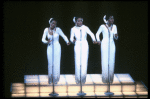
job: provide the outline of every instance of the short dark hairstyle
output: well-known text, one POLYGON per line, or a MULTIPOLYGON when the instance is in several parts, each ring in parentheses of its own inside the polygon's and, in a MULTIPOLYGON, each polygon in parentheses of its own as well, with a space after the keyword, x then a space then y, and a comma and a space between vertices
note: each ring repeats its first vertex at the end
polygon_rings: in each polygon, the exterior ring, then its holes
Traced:
POLYGON ((107 13, 106 16, 106 20, 107 20, 111 17, 109 16, 113 16, 112 13, 107 13))
POLYGON ((51 24, 52 21, 56 21, 57 23, 57 21, 54 17, 50 22, 51 24))
POLYGON ((77 21, 78 18, 82 18, 83 19, 82 17, 75 17, 75 21, 77 21))

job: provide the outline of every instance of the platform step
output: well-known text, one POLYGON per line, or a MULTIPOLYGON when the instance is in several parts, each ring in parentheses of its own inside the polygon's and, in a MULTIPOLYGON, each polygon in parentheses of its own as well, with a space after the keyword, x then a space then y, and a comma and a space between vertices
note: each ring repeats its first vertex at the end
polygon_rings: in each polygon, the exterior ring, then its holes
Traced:
MULTIPOLYGON (((52 97, 48 95, 50 94, 49 93, 53 92, 53 88, 52 84, 48 84, 48 75, 25 75, 24 78, 24 83, 12 83, 11 88, 11 96, 14 97, 52 97)), ((136 81, 136 83, 129 74, 114 74, 114 80, 112 84, 110 86, 110 91, 114 93, 114 95, 110 97, 147 97, 148 95, 148 91, 145 87, 145 85, 141 82, 136 81)), ((83 97, 109 97, 104 94, 107 90, 107 84, 104 84, 102 81, 102 75, 100 74, 87 74, 86 82, 82 87, 82 91, 87 94, 83 97)), ((60 95, 56 97, 80 97, 76 94, 80 91, 80 83, 78 86, 75 82, 75 76, 71 74, 62 74, 61 73, 59 82, 56 84, 55 85, 55 92, 59 94, 60 95)))

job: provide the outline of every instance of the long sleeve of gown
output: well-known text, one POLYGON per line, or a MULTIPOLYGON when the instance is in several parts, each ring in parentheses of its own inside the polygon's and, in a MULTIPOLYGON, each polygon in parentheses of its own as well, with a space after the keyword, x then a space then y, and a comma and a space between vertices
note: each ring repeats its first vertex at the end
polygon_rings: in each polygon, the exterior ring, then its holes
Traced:
POLYGON ((101 41, 100 40, 99 36, 102 31, 102 26, 100 26, 96 34, 96 37, 97 41, 101 41))
POLYGON ((118 40, 116 39, 118 39, 118 35, 116 38, 115 34, 117 34, 117 27, 115 25, 114 34, 114 39, 118 40))
POLYGON ((49 42, 46 40, 46 38, 47 32, 45 27, 45 29, 42 37, 42 42, 46 44, 49 42))
POLYGON ((91 37, 93 41, 97 41, 96 40, 94 35, 88 27, 87 28, 87 32, 91 37))
POLYGON ((70 36, 70 40, 73 44, 74 37, 74 33, 72 28, 71 31, 70 36))
POLYGON ((58 30, 59 28, 59 33, 61 37, 65 40, 66 43, 69 43, 69 41, 67 37, 62 31, 59 27, 58 30))

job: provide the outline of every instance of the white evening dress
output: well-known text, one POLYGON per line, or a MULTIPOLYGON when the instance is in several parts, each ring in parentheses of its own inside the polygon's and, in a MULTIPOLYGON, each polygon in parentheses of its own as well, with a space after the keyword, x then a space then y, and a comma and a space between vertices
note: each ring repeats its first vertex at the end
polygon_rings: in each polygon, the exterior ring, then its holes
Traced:
POLYGON ((64 39, 67 44, 69 42, 68 38, 67 38, 59 27, 56 27, 56 32, 54 29, 53 31, 53 35, 51 35, 48 33, 48 29, 50 28, 45 28, 42 38, 42 42, 46 44, 47 44, 47 52, 48 68, 48 83, 50 84, 52 81, 52 66, 54 66, 53 71, 53 75, 54 79, 53 82, 56 83, 59 81, 60 75, 60 68, 61 52, 61 46, 59 42, 59 35, 64 39), (46 35, 48 39, 52 40, 49 44, 48 44, 48 42, 46 39, 46 35))
POLYGON ((113 24, 110 28, 106 28, 109 26, 105 27, 107 26, 103 24, 103 25, 100 26, 96 34, 96 37, 97 41, 101 41, 100 40, 99 36, 101 32, 103 34, 103 38, 101 42, 101 57, 102 73, 102 82, 105 83, 109 83, 110 80, 110 83, 114 82, 113 81, 114 73, 115 57, 115 51, 116 51, 115 47, 114 38, 117 39, 118 39, 118 35, 116 38, 114 35, 115 34, 117 34, 117 29, 116 25, 113 24), (108 80, 108 65, 109 66, 109 82, 108 80), (109 31, 107 30, 110 29, 109 31))
POLYGON ((76 40, 74 48, 75 65, 75 80, 78 85, 80 81, 80 64, 81 66, 81 82, 84 84, 86 81, 87 68, 88 60, 89 46, 87 40, 87 35, 88 33, 91 37, 93 41, 95 41, 95 37, 94 35, 87 26, 83 25, 81 27, 73 26, 75 27, 71 28, 71 32, 70 41, 73 42, 74 38, 74 36, 76 40))

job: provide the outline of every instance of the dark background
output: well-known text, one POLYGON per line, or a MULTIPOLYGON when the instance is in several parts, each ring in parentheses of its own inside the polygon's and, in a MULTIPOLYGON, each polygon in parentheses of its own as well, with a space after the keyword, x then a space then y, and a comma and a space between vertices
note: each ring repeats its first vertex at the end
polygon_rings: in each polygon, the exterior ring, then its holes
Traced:
MULTIPOLYGON (((139 1, 133 2, 105 2, 107 1, 99 2, 95 1, 87 2, 75 2, 71 1, 61 2, 18 2, 12 2, 8 1, 3 3, 3 43, 3 50, 4 64, 2 68, 4 74, 2 79, 4 86, 3 92, 5 97, 10 97, 10 84, 16 82, 24 82, 24 75, 48 74, 47 67, 47 53, 46 55, 47 46, 41 41, 44 29, 50 26, 48 22, 51 17, 56 18, 58 22, 57 26, 60 27, 67 37, 70 39, 70 31, 74 24, 72 20, 74 16, 82 16, 84 20, 83 23, 88 26, 95 35, 100 25, 104 23, 103 20, 103 16, 108 12, 113 13, 115 21, 114 23, 117 27, 119 38, 115 43, 116 45, 116 56, 115 73, 129 73, 135 81, 143 81, 148 88, 148 2, 144 1, 138 2, 139 1)), ((64 40, 60 37, 59 41, 60 41, 62 51, 61 56, 61 74, 75 74, 74 57, 74 45, 67 46, 64 40)), ((92 39, 88 34, 87 38, 89 45, 89 50, 88 69, 87 74, 97 73, 101 73, 100 46, 92 44, 92 39)))

